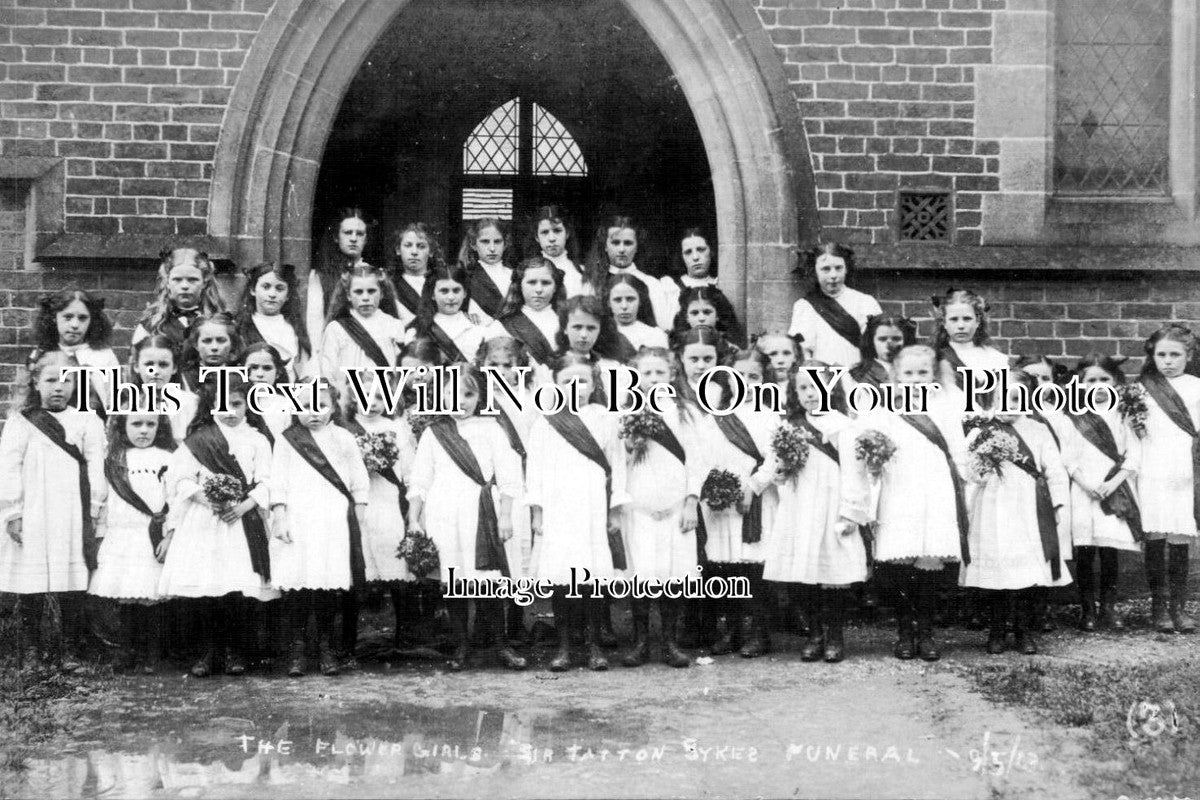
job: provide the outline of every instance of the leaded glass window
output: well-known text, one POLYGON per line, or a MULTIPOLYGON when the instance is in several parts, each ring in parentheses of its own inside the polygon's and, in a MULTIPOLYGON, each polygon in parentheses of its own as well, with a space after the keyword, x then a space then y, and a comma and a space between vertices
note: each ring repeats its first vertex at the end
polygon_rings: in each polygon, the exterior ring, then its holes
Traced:
POLYGON ((1171 0, 1057 0, 1056 106, 1054 181, 1057 193, 1106 196, 1169 194, 1170 63, 1171 59, 1171 0))
POLYGON ((574 139, 559 120, 536 103, 533 108, 533 170, 535 175, 558 176, 587 176, 587 166, 581 152, 574 139))
POLYGON ((519 170, 519 127, 520 99, 515 98, 495 109, 491 114, 478 124, 468 137, 463 149, 463 171, 469 175, 517 175, 519 170))

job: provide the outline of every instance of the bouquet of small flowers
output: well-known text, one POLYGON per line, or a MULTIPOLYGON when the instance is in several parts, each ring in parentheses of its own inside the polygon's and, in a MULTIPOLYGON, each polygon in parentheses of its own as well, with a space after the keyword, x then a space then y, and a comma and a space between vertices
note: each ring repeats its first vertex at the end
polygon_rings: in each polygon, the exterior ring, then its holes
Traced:
POLYGON ((221 473, 215 473, 203 479, 202 488, 205 497, 214 508, 222 508, 241 501, 246 495, 241 481, 232 475, 221 473))
POLYGON ((879 476, 885 464, 891 460, 896 451, 896 445, 888 436, 878 430, 866 430, 855 439, 855 455, 858 460, 863 462, 870 474, 879 476))
POLYGON ((419 414, 409 412, 407 418, 415 440, 419 442, 422 433, 432 425, 439 421, 450 418, 446 415, 442 414, 424 413, 419 414))
POLYGON ((622 417, 618 436, 626 441, 626 448, 631 457, 631 464, 638 464, 645 460, 648 450, 648 444, 656 435, 660 435, 666 428, 666 424, 662 417, 649 409, 644 410, 622 417))
POLYGON ((397 557, 405 561, 410 571, 415 575, 423 578, 438 572, 439 566, 439 556, 437 548, 433 540, 422 531, 409 531, 401 541, 397 551, 397 557))
POLYGON ((712 511, 718 512, 735 507, 743 500, 743 488, 740 478, 730 471, 718 469, 712 469, 707 476, 702 486, 700 494, 700 500, 706 503, 712 511))
POLYGON ((1147 398, 1148 394, 1144 385, 1138 381, 1122 386, 1119 391, 1119 400, 1117 408, 1123 419, 1125 419, 1138 437, 1143 439, 1146 435, 1146 422, 1148 413, 1147 398))
POLYGON ((984 428, 994 423, 994 415, 988 414, 973 413, 963 415, 962 422, 964 433, 968 433, 975 428, 984 428))
POLYGON ((788 423, 784 423, 777 428, 772 437, 771 446, 779 465, 779 473, 786 479, 793 479, 806 464, 809 456, 810 444, 810 438, 808 434, 800 429, 788 423))
POLYGON ((1003 463, 1018 463, 1021 459, 1018 442, 1013 435, 993 427, 982 427, 968 447, 968 464, 970 471, 982 480, 986 480, 991 474, 1000 477, 1003 463))
POLYGON ((394 432, 390 431, 375 433, 368 433, 355 437, 362 453, 365 465, 370 472, 382 474, 392 469, 398 460, 399 456, 399 450, 394 432))

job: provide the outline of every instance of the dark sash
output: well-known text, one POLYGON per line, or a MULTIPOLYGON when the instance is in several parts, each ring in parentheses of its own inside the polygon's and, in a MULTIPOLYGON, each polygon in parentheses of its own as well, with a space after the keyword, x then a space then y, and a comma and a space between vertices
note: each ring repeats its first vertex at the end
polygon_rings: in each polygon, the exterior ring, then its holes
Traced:
POLYGON ((1044 469, 1039 469, 1033 452, 1028 443, 1011 424, 997 423, 997 428, 1012 435, 1017 443, 1021 459, 1013 464, 1034 479, 1037 517, 1043 555, 1050 563, 1052 578, 1056 580, 1061 577, 1060 554, 1053 501, 1044 469))
MULTIPOLYGON (((546 416, 547 422, 567 443, 583 456, 601 468, 605 474, 606 506, 606 515, 611 506, 612 478, 611 466, 601 447, 583 421, 578 415, 565 411, 561 411, 555 414, 546 416)), ((621 570, 627 569, 627 562, 624 544, 619 531, 608 531, 609 548, 614 568, 621 570)), ((606 517, 606 531, 608 526, 606 517)))
POLYGON ((664 418, 663 424, 656 434, 650 437, 652 441, 656 442, 682 463, 686 465, 686 454, 682 445, 674 433, 666 423, 664 418))
POLYGON ((355 501, 352 494, 314 438, 310 430, 298 422, 294 422, 282 433, 284 437, 302 459, 347 500, 347 521, 349 530, 350 550, 350 569, 353 586, 365 584, 365 564, 362 545, 362 533, 355 512, 355 501))
MULTIPOLYGON (((200 464, 210 472, 227 474, 239 480, 246 494, 258 484, 250 485, 237 460, 230 453, 225 437, 215 428, 216 422, 196 430, 185 438, 184 444, 200 464)), ((240 517, 248 546, 253 571, 261 576, 265 582, 270 580, 270 568, 268 540, 264 521, 257 508, 240 517)))
MULTIPOLYGON (((129 480, 127 468, 107 458, 103 468, 109 485, 116 495, 140 513, 150 517, 148 531, 152 552, 156 551, 163 538, 164 523, 169 509, 165 502, 160 512, 153 512, 146 502, 133 488, 129 480)), ((165 468, 164 467, 159 473, 160 481, 165 468)))
POLYGON ((503 407, 497 406, 498 413, 496 418, 505 433, 510 446, 521 458, 522 466, 525 466, 527 459, 527 453, 518 431, 508 414, 503 407))
POLYGON ((805 299, 834 332, 857 349, 861 345, 862 330, 857 322, 836 299, 826 294, 818 288, 805 295, 805 299))
POLYGON ((1049 422, 1045 416, 1035 411, 1031 411, 1031 418, 1044 426, 1050 434, 1056 446, 1061 452, 1062 446, 1058 435, 1052 424, 1049 422))
MULTIPOLYGON (((395 473, 393 468, 381 473, 375 473, 389 483, 396 487, 399 493, 399 505, 403 518, 407 520, 409 504, 406 495, 406 487, 395 473)), ((356 436, 363 436, 368 435, 366 431, 357 420, 352 420, 343 426, 356 436)))
MULTIPOLYGON (((1123 457, 1109 427, 1100 416, 1092 412, 1086 412, 1082 414, 1069 416, 1077 431, 1091 444, 1105 456, 1115 464, 1104 477, 1107 482, 1122 469, 1123 457)), ((1132 489, 1126 480, 1106 498, 1099 503, 1103 513, 1119 517, 1127 523, 1135 540, 1141 542, 1145 539, 1138 503, 1132 489)))
MULTIPOLYGON (((22 415, 55 445, 77 462, 78 471, 78 488, 80 500, 82 523, 81 531, 83 556, 88 570, 95 570, 97 566, 97 555, 98 545, 91 517, 91 490, 86 457, 77 447, 67 441, 65 429, 62 424, 44 408, 24 409, 22 415)), ((58 476, 46 476, 52 479, 58 476)))
POLYGON ((552 343, 548 341, 543 333, 521 310, 500 320, 504 328, 516 339, 525 344, 532 359, 540 364, 549 364, 553 358, 555 349, 552 343))
POLYGON ((851 377, 859 382, 873 385, 878 387, 889 381, 889 376, 886 368, 874 359, 862 362, 851 369, 851 377))
POLYGON ((1191 449, 1193 474, 1193 510, 1195 518, 1200 519, 1200 436, 1192 423, 1190 414, 1183 400, 1162 374, 1154 373, 1142 376, 1141 381, 1146 387, 1148 392, 1171 421, 1192 439, 1191 449))
POLYGON ((462 352, 446 332, 434 321, 430 326, 428 332, 429 337, 437 344, 439 348, 449 361, 453 363, 460 363, 468 360, 462 352))
POLYGON ((958 370, 962 367, 966 366, 952 346, 947 346, 938 351, 938 356, 939 360, 946 361, 951 367, 953 372, 955 383, 958 388, 963 389, 963 375, 958 370))
POLYGON ((413 316, 417 316, 421 301, 421 296, 408 283, 402 276, 398 274, 394 282, 398 303, 410 311, 413 316))
POLYGON ((483 267, 479 266, 469 271, 469 286, 470 298, 477 303, 486 314, 494 319, 498 317, 505 303, 505 297, 483 267))
POLYGON ((246 317, 239 327, 239 334, 243 348, 257 343, 266 341, 264 337, 251 317, 246 317))
POLYGON ((505 577, 510 575, 505 549, 499 535, 497 514, 491 492, 491 488, 495 481, 485 479, 478 461, 468 442, 461 436, 452 420, 440 420, 428 428, 457 467, 471 480, 480 486, 478 505, 478 520, 475 549, 475 568, 479 570, 499 570, 505 577))
POLYGON ((957 520, 959 530, 963 564, 970 564, 968 532, 969 528, 969 518, 965 501, 963 482, 943 434, 928 416, 923 414, 897 415, 915 429, 942 452, 949 470, 954 489, 957 520))
MULTIPOLYGON (((755 461, 753 470, 757 471, 765 461, 743 421, 734 414, 722 416, 713 415, 713 418, 721 432, 734 447, 755 461)), ((763 521, 762 516, 762 496, 756 493, 742 518, 741 534, 743 543, 752 544, 761 541, 763 521)))
POLYGON ((393 366, 387 358, 380 346, 357 319, 351 316, 345 316, 337 320, 350 337, 363 351, 369 360, 381 367, 389 367, 393 366))
POLYGON ((840 456, 835 446, 830 442, 825 441, 824 435, 811 423, 806 415, 800 415, 793 421, 799 429, 809 434, 811 447, 822 453, 836 464, 840 464, 840 456))

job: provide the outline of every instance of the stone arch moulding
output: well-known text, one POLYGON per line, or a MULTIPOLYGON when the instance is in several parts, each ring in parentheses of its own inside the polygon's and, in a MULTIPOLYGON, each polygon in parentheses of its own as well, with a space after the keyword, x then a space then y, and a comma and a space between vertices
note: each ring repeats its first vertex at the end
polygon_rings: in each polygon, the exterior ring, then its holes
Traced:
MULTIPOLYGON (((717 215, 722 287, 753 324, 784 321, 793 291, 790 275, 796 245, 815 241, 819 231, 814 184, 801 117, 779 59, 753 9, 740 0, 621 0, 659 48, 675 74, 696 118, 712 170, 717 215)), ((240 264, 271 260, 307 267, 311 254, 311 217, 321 157, 344 93, 379 36, 408 0, 277 0, 256 37, 233 91, 218 145, 210 202, 209 234, 229 242, 230 255, 240 264)))

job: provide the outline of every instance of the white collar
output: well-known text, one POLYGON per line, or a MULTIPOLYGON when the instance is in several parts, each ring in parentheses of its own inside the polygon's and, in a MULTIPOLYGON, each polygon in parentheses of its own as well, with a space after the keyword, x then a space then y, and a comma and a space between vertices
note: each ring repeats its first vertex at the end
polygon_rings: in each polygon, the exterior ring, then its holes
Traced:
POLYGON ((683 286, 695 288, 714 286, 717 284, 717 278, 713 276, 709 276, 705 278, 697 279, 685 274, 680 277, 680 282, 683 286))

